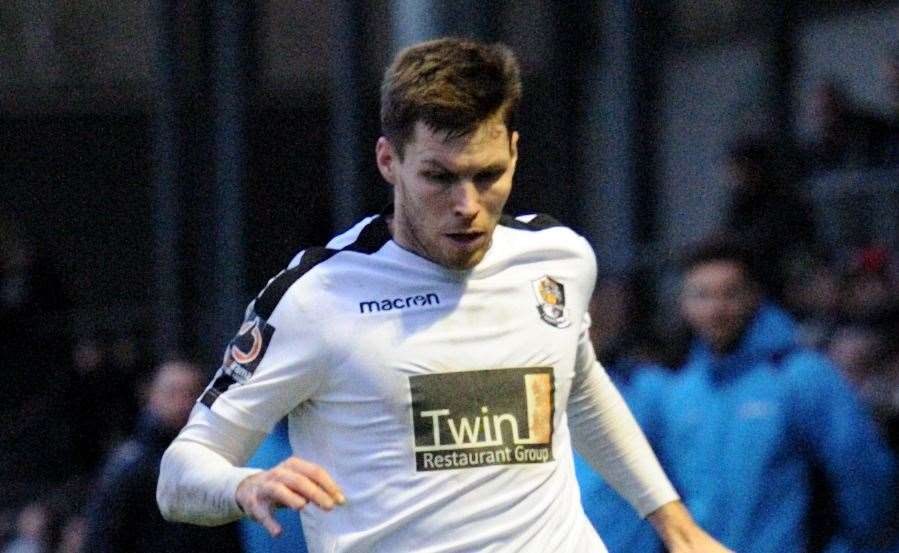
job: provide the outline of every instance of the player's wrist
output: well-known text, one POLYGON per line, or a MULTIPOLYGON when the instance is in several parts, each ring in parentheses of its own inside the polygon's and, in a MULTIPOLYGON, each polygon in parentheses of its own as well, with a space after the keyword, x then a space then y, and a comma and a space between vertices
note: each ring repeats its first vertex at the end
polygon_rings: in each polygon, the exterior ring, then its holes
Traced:
POLYGON ((660 538, 669 548, 675 544, 680 543, 689 538, 690 529, 695 527, 695 523, 683 503, 679 500, 675 500, 663 505, 648 515, 647 519, 651 524, 660 538))
POLYGON ((237 476, 233 485, 233 492, 231 496, 234 505, 242 516, 250 514, 250 510, 254 486, 262 471, 258 469, 249 469, 243 468, 237 476))

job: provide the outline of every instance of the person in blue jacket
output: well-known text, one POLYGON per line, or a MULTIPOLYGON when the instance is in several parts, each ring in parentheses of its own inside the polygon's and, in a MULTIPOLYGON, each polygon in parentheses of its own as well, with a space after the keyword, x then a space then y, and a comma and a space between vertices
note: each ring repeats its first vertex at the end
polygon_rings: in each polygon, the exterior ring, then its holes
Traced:
POLYGON ((670 478, 700 525, 730 548, 743 553, 784 553, 808 551, 808 517, 812 493, 811 474, 817 469, 824 473, 833 505, 834 532, 855 551, 877 543, 894 520, 896 495, 896 463, 871 417, 832 364, 821 354, 798 346, 795 324, 784 310, 766 300, 749 255, 733 240, 718 238, 698 246, 685 261, 680 304, 681 314, 695 336, 685 364, 660 387, 657 374, 633 383, 653 396, 645 400, 642 424, 670 478))

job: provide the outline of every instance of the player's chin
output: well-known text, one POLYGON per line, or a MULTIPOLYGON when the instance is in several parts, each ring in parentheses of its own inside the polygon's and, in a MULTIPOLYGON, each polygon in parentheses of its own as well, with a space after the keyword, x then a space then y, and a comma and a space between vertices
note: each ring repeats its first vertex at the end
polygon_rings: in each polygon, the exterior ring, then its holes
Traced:
POLYGON ((444 263, 448 268, 459 270, 467 270, 472 269, 479 264, 484 257, 486 250, 479 249, 471 252, 456 252, 456 254, 448 256, 444 263))

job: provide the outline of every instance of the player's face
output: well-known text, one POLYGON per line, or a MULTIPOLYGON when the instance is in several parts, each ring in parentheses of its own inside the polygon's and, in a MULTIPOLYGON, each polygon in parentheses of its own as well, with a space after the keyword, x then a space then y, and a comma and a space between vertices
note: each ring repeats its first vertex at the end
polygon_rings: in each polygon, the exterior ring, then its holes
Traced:
POLYGON ((384 178, 394 186, 394 215, 391 227, 394 239, 400 246, 451 269, 469 269, 480 263, 491 244, 492 236, 510 192, 517 158, 518 132, 510 134, 501 119, 495 118, 484 123, 470 134, 460 137, 448 138, 444 132, 434 132, 421 122, 417 123, 412 138, 406 145, 402 161, 387 138, 379 139, 377 147, 378 166, 384 178))
POLYGON ((699 264, 686 273, 681 298, 681 311, 684 318, 697 335, 704 340, 716 351, 722 353, 731 350, 741 336, 747 324, 758 308, 760 300, 760 294, 757 289, 746 277, 742 264, 723 260, 699 264))

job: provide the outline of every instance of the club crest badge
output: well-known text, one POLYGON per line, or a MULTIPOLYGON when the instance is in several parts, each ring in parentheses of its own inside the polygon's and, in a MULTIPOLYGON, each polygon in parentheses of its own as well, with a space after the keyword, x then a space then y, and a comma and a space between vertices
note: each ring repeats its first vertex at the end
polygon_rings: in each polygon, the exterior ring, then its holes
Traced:
POLYGON ((236 382, 245 383, 252 375, 264 355, 275 329, 259 316, 253 316, 242 324, 237 334, 226 349, 222 365, 223 371, 232 377, 236 382))
POLYGON ((558 328, 567 328, 571 323, 567 316, 567 309, 565 305, 565 298, 564 285, 548 276, 532 281, 532 285, 537 301, 537 310, 542 320, 548 324, 558 328))

